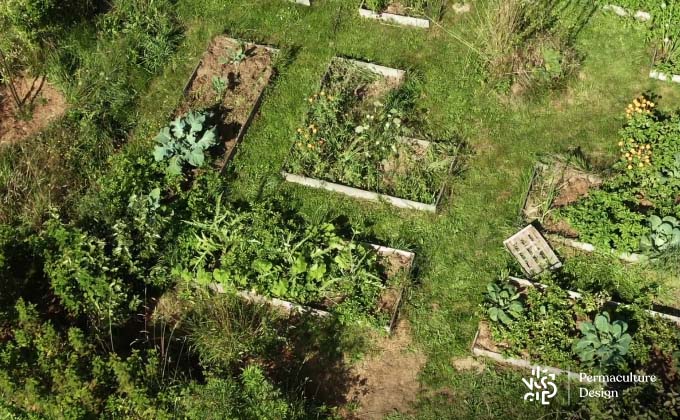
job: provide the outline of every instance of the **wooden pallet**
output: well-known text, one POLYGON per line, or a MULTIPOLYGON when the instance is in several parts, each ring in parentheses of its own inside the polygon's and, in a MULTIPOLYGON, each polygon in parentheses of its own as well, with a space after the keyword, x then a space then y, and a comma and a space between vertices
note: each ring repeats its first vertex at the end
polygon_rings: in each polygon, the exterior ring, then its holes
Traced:
POLYGON ((508 250, 517 260, 526 274, 531 277, 538 275, 547 270, 552 270, 561 267, 562 264, 550 246, 544 238, 533 225, 529 225, 511 237, 504 241, 504 245, 508 250))

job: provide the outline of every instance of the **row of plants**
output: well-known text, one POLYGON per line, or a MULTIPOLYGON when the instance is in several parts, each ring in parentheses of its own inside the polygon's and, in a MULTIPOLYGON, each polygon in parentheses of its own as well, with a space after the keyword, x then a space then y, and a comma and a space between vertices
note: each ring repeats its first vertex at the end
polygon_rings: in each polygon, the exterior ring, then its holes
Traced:
POLYGON ((303 127, 298 128, 294 145, 284 167, 284 171, 428 204, 435 204, 457 155, 457 145, 452 142, 431 142, 427 144, 407 140, 413 133, 412 127, 418 124, 418 112, 415 108, 415 99, 419 92, 416 80, 409 79, 403 84, 391 77, 384 77, 346 60, 336 59, 332 63, 318 93, 308 99, 309 110, 303 127))
POLYGON ((529 360, 533 363, 592 374, 625 374, 632 372, 659 376, 660 380, 654 384, 617 384, 625 399, 624 403, 601 402, 582 400, 583 404, 589 405, 588 412, 591 417, 597 413, 628 412, 650 413, 661 418, 672 418, 679 408, 675 396, 679 390, 677 378, 673 376, 680 362, 680 355, 677 351, 680 341, 680 332, 675 324, 662 318, 646 313, 644 304, 608 305, 609 295, 604 292, 583 294, 578 300, 570 298, 566 290, 554 284, 546 288, 517 288, 504 279, 488 284, 484 300, 484 317, 489 324, 494 347, 507 355, 529 360))
POLYGON ((599 189, 592 190, 582 200, 558 210, 557 217, 564 218, 578 233, 580 239, 606 249, 614 249, 627 252, 641 251, 654 256, 673 251, 680 245, 680 208, 677 201, 680 196, 680 117, 676 114, 666 114, 656 110, 656 104, 648 98, 641 97, 634 100, 627 110, 627 121, 620 133, 619 149, 621 158, 611 167, 611 172, 599 189))

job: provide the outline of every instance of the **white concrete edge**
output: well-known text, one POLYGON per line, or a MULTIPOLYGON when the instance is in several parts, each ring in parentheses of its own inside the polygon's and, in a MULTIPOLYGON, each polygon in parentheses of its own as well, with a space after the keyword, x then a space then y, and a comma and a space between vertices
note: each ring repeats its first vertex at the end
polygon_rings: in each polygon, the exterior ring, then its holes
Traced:
POLYGON ((649 74, 650 78, 659 80, 664 81, 668 81, 676 83, 680 83, 680 75, 670 74, 665 73, 657 71, 658 70, 651 70, 649 74))
POLYGON ((409 259, 409 270, 412 265, 415 258, 415 253, 408 251, 397 249, 379 245, 373 244, 368 244, 375 249, 378 254, 385 256, 396 254, 404 257, 409 259))
MULTIPOLYGON (((516 277, 510 275, 508 279, 518 285, 526 287, 537 287, 543 289, 549 287, 545 284, 533 282, 529 280, 516 277)), ((680 327, 680 317, 648 309, 644 311, 650 315, 661 317, 673 322, 680 327)), ((582 298, 582 294, 577 292, 566 290, 570 298, 577 300, 582 298)), ((626 305, 616 301, 608 301, 607 303, 617 306, 626 305)))
POLYGON ((389 13, 378 13, 360 6, 359 11, 360 16, 365 18, 387 22, 392 22, 400 25, 420 28, 429 29, 430 25, 429 19, 420 18, 389 13))
POLYGON ((346 195, 355 198, 376 202, 385 201, 394 206, 400 208, 424 211, 436 213, 436 206, 431 204, 427 204, 409 200, 369 191, 342 185, 335 183, 293 174, 283 171, 281 173, 286 181, 313 188, 322 189, 346 195))
POLYGON ((311 4, 310 0, 288 0, 294 3, 301 4, 299 5, 311 6, 311 4))
MULTIPOLYGON (((590 253, 597 251, 597 249, 594 245, 587 243, 577 241, 567 238, 565 238, 559 235, 551 234, 549 238, 559 243, 561 243, 567 246, 590 253)), ((606 251, 614 255, 622 261, 635 264, 645 261, 649 258, 642 254, 623 252, 618 252, 610 248, 606 251)))
POLYGON ((353 59, 338 57, 340 59, 351 63, 358 66, 369 70, 377 74, 381 75, 385 77, 392 77, 401 80, 404 78, 406 72, 403 70, 397 69, 375 64, 353 59))
POLYGON ((633 13, 622 7, 614 4, 611 4, 603 6, 603 10, 607 11, 611 11, 619 16, 623 17, 627 17, 631 15, 638 20, 643 21, 649 21, 651 18, 651 14, 645 11, 639 10, 633 13))

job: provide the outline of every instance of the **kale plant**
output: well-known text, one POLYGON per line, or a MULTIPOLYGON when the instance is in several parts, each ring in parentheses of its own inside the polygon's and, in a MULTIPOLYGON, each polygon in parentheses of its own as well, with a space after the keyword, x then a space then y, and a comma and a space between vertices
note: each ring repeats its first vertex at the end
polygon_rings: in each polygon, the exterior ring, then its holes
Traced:
POLYGON ((168 161, 166 172, 170 175, 179 175, 187 164, 196 167, 202 167, 205 161, 205 153, 208 149, 216 144, 216 127, 206 122, 212 117, 212 113, 201 113, 191 112, 183 117, 179 117, 168 126, 162 129, 155 139, 157 144, 154 151, 154 157, 157 162, 168 161))

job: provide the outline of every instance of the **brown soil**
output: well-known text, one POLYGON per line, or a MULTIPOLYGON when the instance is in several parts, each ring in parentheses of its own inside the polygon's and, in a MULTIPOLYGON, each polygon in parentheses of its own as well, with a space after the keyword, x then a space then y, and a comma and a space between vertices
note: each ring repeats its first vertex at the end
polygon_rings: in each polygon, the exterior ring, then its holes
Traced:
POLYGON ((538 166, 536 176, 527 197, 527 201, 523 211, 525 218, 530 221, 543 218, 542 225, 549 232, 556 233, 569 237, 578 237, 578 233, 565 221, 552 218, 550 214, 544 214, 546 205, 551 200, 550 209, 560 208, 574 203, 588 196, 590 189, 599 188, 603 181, 595 175, 578 170, 560 161, 556 161, 548 165, 538 166))
POLYGON ((202 57, 194 79, 188 86, 185 99, 176 112, 176 116, 184 114, 191 110, 209 109, 215 111, 219 118, 218 132, 222 143, 222 159, 215 163, 220 166, 228 161, 241 138, 251 115, 255 111, 262 93, 274 74, 273 61, 274 50, 259 45, 248 43, 244 44, 245 58, 239 63, 233 62, 232 58, 241 48, 238 41, 224 36, 217 36, 211 43, 202 57), (213 78, 221 78, 227 86, 221 98, 213 86, 213 78))
POLYGON ((482 349, 498 353, 502 352, 503 347, 508 347, 502 343, 496 343, 493 338, 491 329, 487 321, 481 321, 479 325, 479 333, 475 342, 475 346, 482 349))
POLYGON ((404 321, 400 323, 394 335, 390 338, 382 338, 378 344, 379 352, 373 356, 369 356, 364 360, 353 367, 352 371, 358 380, 350 388, 346 395, 346 400, 353 405, 359 406, 356 410, 350 411, 346 409, 342 414, 344 418, 365 420, 380 419, 391 413, 410 413, 412 405, 416 400, 421 387, 418 377, 419 373, 426 363, 426 359, 422 352, 411 349, 412 343, 409 324, 404 321))
POLYGON ((482 373, 485 369, 485 365, 474 358, 475 357, 467 356, 469 357, 452 359, 452 364, 455 369, 462 372, 473 371, 478 373, 482 373))
POLYGON ((29 118, 19 118, 16 106, 11 97, 9 89, 6 85, 0 85, 0 144, 16 142, 39 132, 49 125, 52 121, 64 114, 66 107, 66 102, 62 94, 47 82, 44 77, 31 78, 25 75, 15 80, 17 91, 26 109, 30 111, 29 118))
POLYGON ((399 15, 407 15, 408 13, 408 8, 398 1, 393 1, 388 5, 384 11, 384 12, 399 15))

